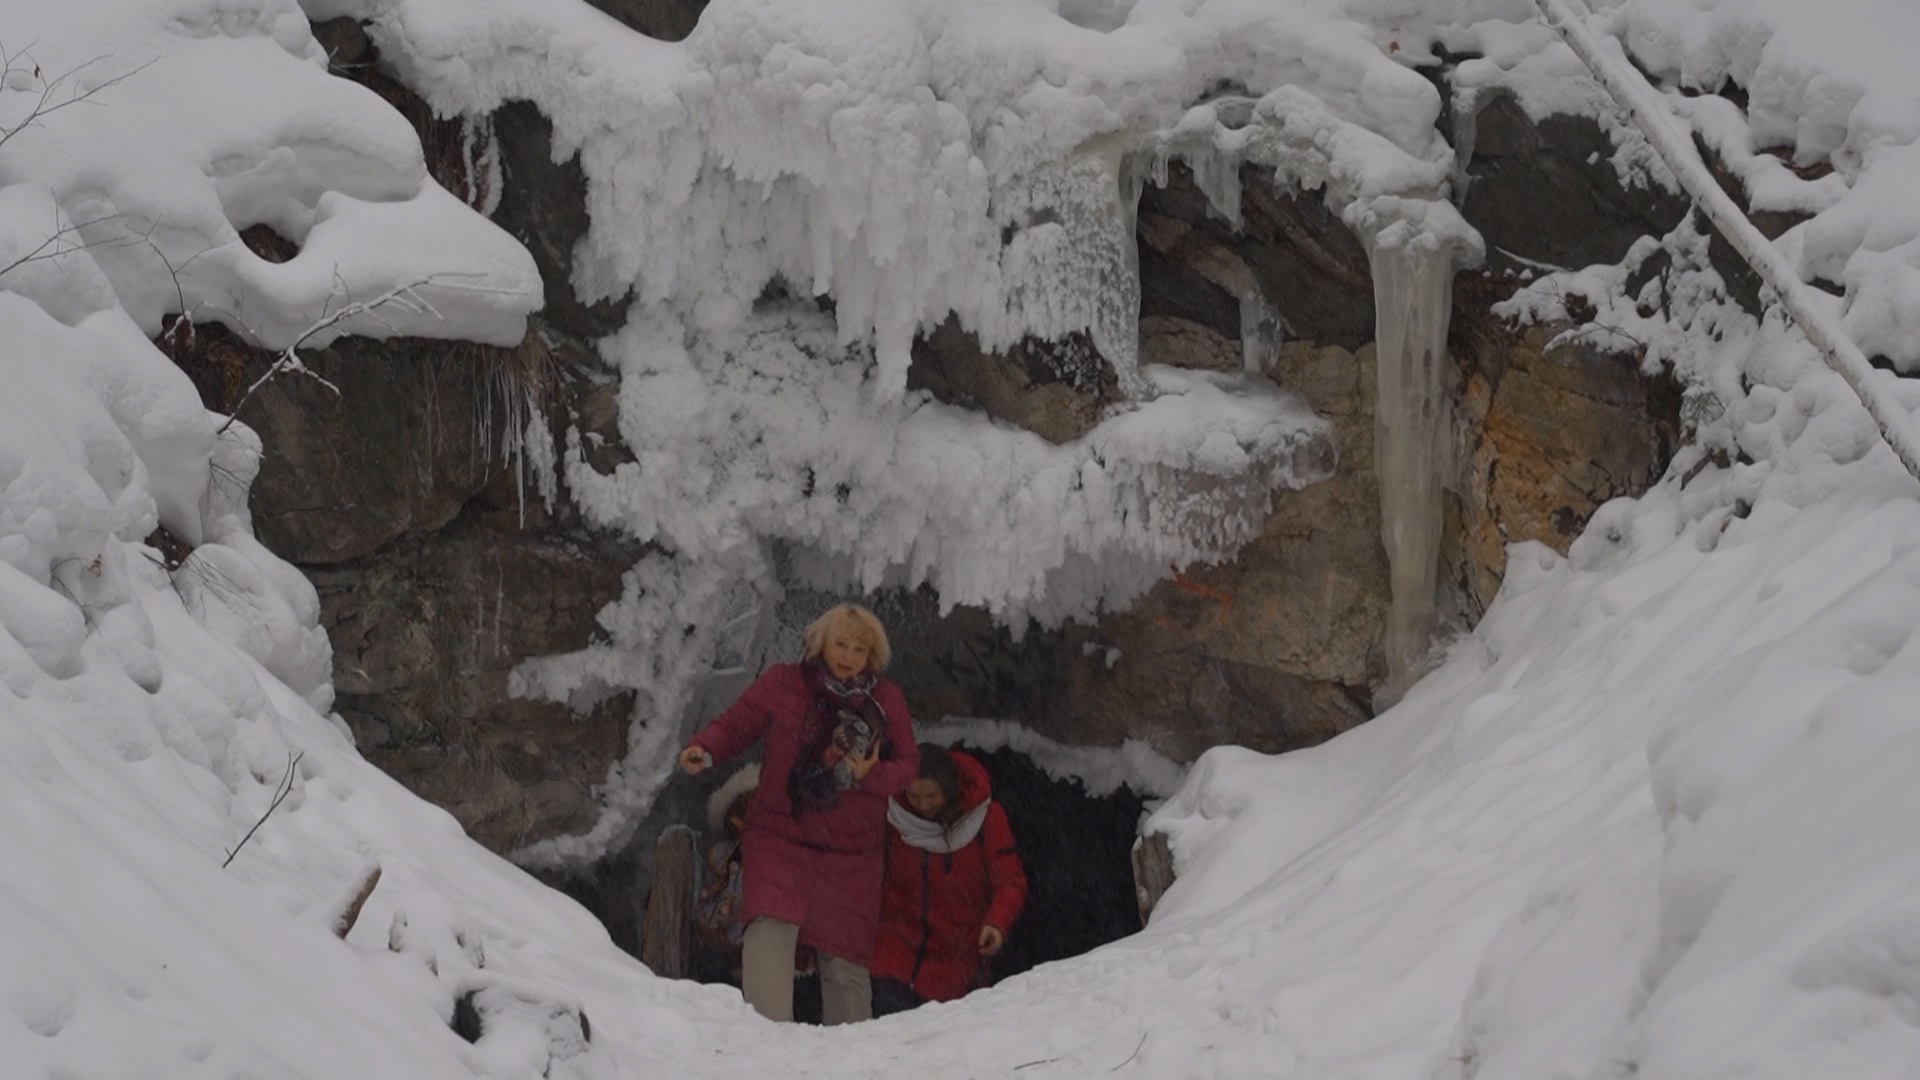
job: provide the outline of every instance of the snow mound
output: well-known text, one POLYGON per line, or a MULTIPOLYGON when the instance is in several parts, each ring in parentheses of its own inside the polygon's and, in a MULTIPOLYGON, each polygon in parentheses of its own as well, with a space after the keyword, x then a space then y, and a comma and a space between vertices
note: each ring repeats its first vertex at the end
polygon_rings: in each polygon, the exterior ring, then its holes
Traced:
MULTIPOLYGON (((1837 305, 1849 334, 1867 355, 1884 357, 1904 374, 1920 370, 1920 210, 1911 194, 1920 184, 1920 77, 1907 54, 1920 32, 1920 10, 1896 0, 1855 0, 1817 5, 1771 0, 1733 1, 1604 0, 1587 5, 1597 10, 1596 25, 1614 34, 1639 66, 1671 89, 1673 109, 1747 187, 1749 209, 1808 216, 1776 241, 1803 279, 1845 289, 1837 305), (1730 88, 1746 105, 1718 95, 1730 88)), ((1629 180, 1675 187, 1671 178, 1589 77, 1576 57, 1542 24, 1484 23, 1461 27, 1453 4, 1425 15, 1415 39, 1430 37, 1483 56, 1460 64, 1457 83, 1469 94, 1508 89, 1536 119, 1555 112, 1597 117, 1620 146, 1614 162, 1629 180)))
POLYGON ((418 137, 402 116, 368 89, 330 74, 303 12, 292 0, 160 0, 65 0, 57 4, 11 3, 4 34, 10 62, 0 94, 0 130, 16 131, 0 148, 0 176, 50 189, 69 219, 61 244, 87 244, 135 324, 151 338, 170 314, 223 323, 265 348, 284 349, 340 308, 418 281, 427 307, 416 311, 394 306, 344 320, 310 341, 317 346, 342 333, 447 337, 515 345, 543 295, 537 272, 526 250, 429 178, 418 137), (295 257, 276 264, 253 253, 238 233, 262 224, 300 247, 295 257), (58 109, 23 129, 36 107, 58 109))
MULTIPOLYGON (((245 502, 261 449, 250 431, 203 410, 191 382, 146 339, 90 252, 71 250, 0 275, 0 611, 0 959, 0 1054, 20 1076, 528 1076, 611 1077, 605 1053, 581 1042, 580 999, 518 959, 521 948, 617 960, 602 928, 587 915, 465 839, 450 817, 416 799, 358 756, 331 706, 331 657, 311 585, 252 539, 245 502), (383 874, 350 940, 338 940, 332 924, 376 865, 383 874), (472 1047, 448 1028, 456 998, 472 993, 486 1028, 472 1047), (173 569, 144 541, 159 527, 192 542, 193 552, 173 569)), ((65 222, 44 188, 0 188, 0 252, 31 250, 65 222)))

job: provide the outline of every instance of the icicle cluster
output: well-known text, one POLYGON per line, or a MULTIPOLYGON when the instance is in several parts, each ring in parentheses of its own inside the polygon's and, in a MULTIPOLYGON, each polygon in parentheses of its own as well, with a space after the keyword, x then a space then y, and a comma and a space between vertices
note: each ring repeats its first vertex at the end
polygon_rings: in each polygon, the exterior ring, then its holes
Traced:
MULTIPOLYGON (((1241 168, 1252 163, 1295 190, 1319 190, 1334 210, 1399 207, 1418 226, 1452 171, 1432 85, 1390 59, 1362 26, 1324 12, 1277 18, 1259 6, 1144 9, 1110 34, 1071 25, 1037 8, 1024 13, 1048 32, 1014 49, 1002 11, 926 0, 851 0, 826 7, 793 0, 733 0, 710 5, 690 39, 671 45, 625 32, 585 5, 493 1, 482 15, 449 0, 315 0, 318 14, 360 16, 389 64, 444 113, 481 116, 508 100, 533 100, 554 122, 556 153, 581 155, 592 225, 576 254, 575 289, 585 299, 634 297, 633 320, 602 348, 622 376, 620 433, 637 460, 602 476, 574 449, 559 472, 594 521, 670 547, 680 566, 736 557, 768 539, 791 540, 842 562, 853 587, 932 585, 945 605, 977 604, 1018 630, 1127 604, 1176 565, 1229 558, 1260 530, 1275 488, 1314 482, 1335 465, 1323 423, 1256 377, 1280 342, 1286 297, 1244 297, 1246 377, 1228 378, 1139 367, 1136 214, 1140 189, 1182 158, 1223 219, 1239 222, 1241 168), (912 337, 952 315, 988 349, 1085 332, 1114 371, 1127 402, 1076 443, 1060 447, 906 392, 912 337), (771 284, 834 300, 833 313, 768 309, 759 301, 771 284)), ((636 746, 655 737, 659 703, 636 715, 636 746)), ((616 776, 609 802, 636 805, 634 784, 616 776)), ((644 651, 664 624, 623 644, 644 651)))
MULTIPOLYGON (((1445 159, 1409 160, 1380 137, 1338 121, 1319 100, 1295 87, 1284 87, 1258 101, 1233 97, 1197 106, 1135 159, 1149 162, 1143 173, 1164 185, 1169 158, 1185 159, 1216 214, 1237 226, 1240 210, 1240 168, 1244 161, 1271 168, 1282 185, 1324 187, 1327 201, 1367 245, 1374 284, 1378 357, 1375 454, 1382 513, 1382 539, 1390 565, 1392 599, 1386 641, 1389 691, 1405 689, 1428 650, 1434 619, 1444 489, 1453 479, 1450 362, 1446 349, 1454 270, 1484 258, 1481 238, 1445 199, 1451 163, 1445 159)), ((1248 370, 1256 370, 1277 347, 1283 315, 1255 293, 1242 299, 1243 345, 1248 370)))
POLYGON ((1478 237, 1446 204, 1382 199, 1354 214, 1367 238, 1375 297, 1377 350, 1376 463, 1382 513, 1382 539, 1389 561, 1392 592, 1385 643, 1390 691, 1403 690, 1417 674, 1433 631, 1444 490, 1453 476, 1452 362, 1446 350, 1455 267, 1483 255, 1478 237))

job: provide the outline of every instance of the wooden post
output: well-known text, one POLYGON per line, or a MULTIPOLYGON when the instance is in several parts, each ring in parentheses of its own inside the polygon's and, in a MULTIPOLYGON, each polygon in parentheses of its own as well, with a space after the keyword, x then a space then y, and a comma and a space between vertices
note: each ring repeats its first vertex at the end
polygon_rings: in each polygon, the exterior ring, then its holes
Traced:
POLYGON ((1175 879, 1171 852, 1167 836, 1162 833, 1150 833, 1137 838, 1131 853, 1137 900, 1142 926, 1146 925, 1154 908, 1175 879))
POLYGON ((365 904, 377 886, 382 876, 381 866, 375 865, 347 906, 336 917, 333 928, 338 938, 344 940, 356 924, 365 904))
POLYGON ((656 841, 651 881, 642 928, 642 960, 658 977, 679 979, 691 977, 694 909, 699 881, 699 862, 693 830, 677 824, 664 830, 656 841))

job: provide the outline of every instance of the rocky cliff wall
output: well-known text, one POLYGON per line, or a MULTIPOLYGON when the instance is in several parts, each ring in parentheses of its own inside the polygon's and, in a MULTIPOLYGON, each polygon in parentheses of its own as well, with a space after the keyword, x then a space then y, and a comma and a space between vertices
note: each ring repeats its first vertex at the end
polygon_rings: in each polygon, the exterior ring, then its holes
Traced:
MULTIPOLYGON (((568 288, 572 247, 587 225, 581 170, 553 160, 547 124, 529 105, 509 105, 482 132, 437 119, 386 78, 357 27, 337 22, 319 28, 344 76, 368 80, 417 121, 443 184, 483 202, 533 250, 548 285, 547 308, 522 350, 486 350, 417 341, 342 341, 310 362, 343 391, 336 398, 308 380, 276 379, 241 409, 268 449, 253 501, 262 539, 316 580, 334 646, 339 705, 366 754, 501 851, 584 827, 594 815, 593 788, 626 748, 627 700, 603 700, 588 715, 508 696, 507 675, 523 658, 578 650, 601 633, 594 619, 641 552, 633 542, 586 527, 562 496, 550 502, 529 492, 518 440, 532 408, 558 433, 577 425, 598 468, 620 461, 610 376, 590 346, 622 321, 621 304, 582 305, 568 288), (476 137, 495 140, 505 182, 495 194, 462 171, 476 137)), ((1256 295, 1276 317, 1280 345, 1256 358, 1261 371, 1335 423, 1342 467, 1332 481, 1281 495, 1262 535, 1229 565, 1186 568, 1123 613, 1018 640, 973 609, 941 615, 923 593, 866 597, 894 626, 901 678, 917 714, 1017 718, 1064 742, 1109 745, 1135 736, 1182 760, 1223 741, 1274 751, 1312 745, 1369 718, 1383 668, 1380 641, 1389 594, 1373 468, 1373 301, 1364 251, 1315 196, 1283 193, 1249 171, 1242 228, 1229 229, 1176 165, 1165 188, 1148 188, 1140 206, 1141 344, 1146 361, 1220 370, 1244 365, 1243 301, 1256 295)), ((1563 550, 1600 502, 1642 490, 1661 474, 1679 436, 1677 396, 1660 378, 1643 377, 1630 342, 1617 352, 1546 348, 1554 327, 1515 330, 1488 312, 1524 280, 1528 264, 1616 261, 1636 237, 1666 232, 1684 210, 1671 199, 1621 187, 1605 160, 1598 128, 1573 120, 1534 125, 1507 102, 1480 113, 1464 213, 1490 242, 1489 267, 1457 279, 1453 342, 1463 467, 1449 510, 1444 608, 1458 626, 1472 623, 1498 586, 1507 542, 1536 539, 1563 550)), ((1087 341, 1029 342, 1003 356, 986 353, 955 324, 919 341, 909 384, 1062 442, 1087 430, 1116 392, 1111 372, 1087 341)), ((175 352, 219 409, 265 368, 266 359, 211 332, 175 352)), ((670 38, 691 29, 696 6, 608 3, 629 25, 670 38)), ((787 601, 794 619, 828 598, 794 590, 787 601)))

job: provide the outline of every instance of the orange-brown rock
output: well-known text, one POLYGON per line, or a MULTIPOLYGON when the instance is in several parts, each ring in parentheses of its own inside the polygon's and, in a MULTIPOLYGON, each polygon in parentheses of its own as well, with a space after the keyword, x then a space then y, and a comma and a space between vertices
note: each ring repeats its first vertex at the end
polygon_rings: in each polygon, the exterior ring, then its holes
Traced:
POLYGON ((1612 498, 1641 493, 1660 477, 1678 438, 1678 400, 1668 380, 1642 376, 1635 351, 1608 351, 1587 345, 1550 345, 1561 327, 1528 327, 1495 356, 1484 356, 1468 379, 1460 406, 1470 449, 1464 480, 1462 523, 1465 583, 1476 612, 1490 603, 1504 572, 1506 544, 1526 540, 1540 541, 1564 554, 1595 509, 1612 498))

